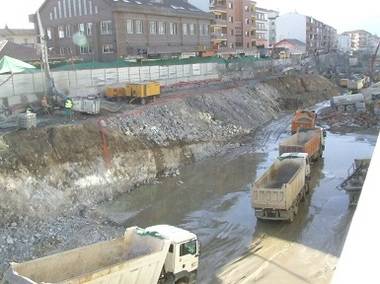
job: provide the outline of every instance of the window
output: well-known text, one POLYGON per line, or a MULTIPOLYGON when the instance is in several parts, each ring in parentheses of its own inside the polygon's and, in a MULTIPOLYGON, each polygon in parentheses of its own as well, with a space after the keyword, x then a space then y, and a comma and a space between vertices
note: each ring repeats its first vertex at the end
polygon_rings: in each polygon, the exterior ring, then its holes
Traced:
POLYGON ((180 249, 180 256, 184 256, 189 254, 194 255, 197 253, 197 244, 196 240, 194 240, 187 243, 181 244, 180 249))
POLYGON ((232 28, 230 32, 231 36, 235 35, 234 34, 234 30, 232 28))
POLYGON ((210 25, 206 24, 204 26, 205 33, 204 34, 208 36, 209 34, 209 26, 210 25))
POLYGON ((65 55, 65 48, 62 48, 61 46, 60 51, 60 55, 65 55))
POLYGON ((141 20, 135 20, 134 25, 135 23, 135 33, 138 34, 143 34, 143 21, 141 20))
POLYGON ((160 35, 164 35, 165 33, 165 23, 163 22, 159 22, 159 26, 158 24, 159 28, 159 33, 160 35))
POLYGON ((82 45, 84 46, 80 46, 80 54, 88 54, 92 52, 91 47, 88 45, 82 45))
POLYGON ((246 24, 248 25, 250 22, 248 18, 246 18, 245 21, 246 24))
POLYGON ((150 34, 157 34, 157 22, 153 21, 150 21, 149 24, 149 28, 150 34))
POLYGON ((189 24, 189 34, 191 35, 195 35, 195 24, 189 24))
POLYGON ((230 17, 229 15, 228 20, 231 24, 233 21, 233 17, 231 16, 230 17))
POLYGON ((188 25, 187 24, 183 24, 182 27, 183 31, 183 35, 188 35, 188 25))
POLYGON ((48 40, 52 40, 52 32, 51 28, 47 28, 46 34, 48 39, 48 40))
POLYGON ((82 23, 78 25, 78 29, 80 34, 85 34, 85 25, 86 24, 82 23))
POLYGON ((106 44, 104 45, 103 46, 103 53, 105 54, 109 54, 114 52, 113 47, 113 45, 111 44, 106 44))
POLYGON ((233 8, 233 3, 231 2, 228 3, 228 8, 231 9, 233 8))
POLYGON ((93 24, 91 23, 87 23, 87 31, 86 31, 88 36, 92 36, 93 26, 93 24))
POLYGON ((72 32, 71 25, 67 25, 66 28, 66 37, 71 37, 72 36, 72 32))
POLYGON ((102 21, 101 24, 101 34, 104 35, 112 34, 112 21, 102 21))
POLYGON ((63 39, 65 37, 65 33, 64 28, 63 26, 58 26, 58 35, 59 39, 63 39))
POLYGON ((127 21, 127 34, 133 34, 133 21, 129 19, 127 21))
POLYGON ((244 9, 247 13, 249 11, 249 7, 246 5, 245 7, 244 5, 244 9))
POLYGON ((170 35, 177 35, 178 33, 178 27, 177 23, 169 23, 169 31, 170 35))

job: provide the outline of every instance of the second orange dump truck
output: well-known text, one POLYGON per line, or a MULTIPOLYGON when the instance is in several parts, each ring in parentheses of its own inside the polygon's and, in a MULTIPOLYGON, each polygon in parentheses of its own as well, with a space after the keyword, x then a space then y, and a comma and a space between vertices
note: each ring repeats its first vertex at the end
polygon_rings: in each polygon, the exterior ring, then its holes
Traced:
POLYGON ((300 131, 288 138, 287 138, 280 142, 279 149, 279 154, 281 155, 285 153, 307 153, 312 160, 316 160, 322 157, 325 146, 325 139, 326 133, 324 129, 320 128, 315 128, 313 129, 307 129, 300 131))
POLYGON ((311 129, 316 127, 317 114, 313 111, 300 110, 295 113, 295 114, 292 120, 291 125, 291 133, 294 134, 299 130, 306 129, 311 129))

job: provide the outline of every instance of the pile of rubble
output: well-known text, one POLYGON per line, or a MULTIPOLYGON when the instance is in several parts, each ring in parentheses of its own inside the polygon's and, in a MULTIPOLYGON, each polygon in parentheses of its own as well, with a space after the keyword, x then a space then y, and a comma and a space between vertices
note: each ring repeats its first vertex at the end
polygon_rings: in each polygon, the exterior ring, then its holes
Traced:
POLYGON ((379 124, 379 119, 374 115, 368 112, 342 112, 334 110, 330 108, 323 111, 319 116, 319 121, 324 125, 329 127, 333 131, 351 131, 361 129, 367 129, 375 127, 379 124))

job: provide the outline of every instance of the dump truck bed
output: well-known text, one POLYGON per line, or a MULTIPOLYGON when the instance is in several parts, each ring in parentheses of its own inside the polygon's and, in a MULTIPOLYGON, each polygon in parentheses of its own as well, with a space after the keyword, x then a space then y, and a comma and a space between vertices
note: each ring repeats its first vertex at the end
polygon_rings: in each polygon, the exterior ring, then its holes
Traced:
POLYGON ((10 268, 4 278, 10 283, 59 283, 72 284, 87 283, 91 284, 100 283, 109 283, 148 284, 157 283, 170 245, 168 241, 153 236, 140 234, 137 228, 132 228, 127 230, 125 236, 116 240, 108 241, 60 253, 20 264, 12 263, 10 268))
POLYGON ((252 188, 252 204, 255 209, 264 209, 266 208, 288 210, 290 208, 305 184, 305 176, 306 166, 304 160, 300 159, 287 159, 283 160, 276 160, 272 166, 255 182, 252 188))
POLYGON ((315 128, 316 122, 316 116, 315 112, 309 111, 304 111, 306 110, 302 111, 297 111, 291 122, 291 130, 292 134, 296 133, 298 130, 315 128))
POLYGON ((279 154, 281 155, 284 153, 295 153, 293 152, 302 153, 307 153, 311 157, 317 158, 319 154, 322 146, 321 141, 322 130, 318 128, 315 129, 298 132, 290 137, 285 139, 280 142, 279 149, 279 154))

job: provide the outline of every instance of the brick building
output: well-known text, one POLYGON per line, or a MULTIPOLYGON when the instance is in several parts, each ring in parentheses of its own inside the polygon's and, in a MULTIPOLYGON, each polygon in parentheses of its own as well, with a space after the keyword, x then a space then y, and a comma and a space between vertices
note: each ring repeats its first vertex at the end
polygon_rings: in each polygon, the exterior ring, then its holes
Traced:
MULTIPOLYGON (((46 0, 39 9, 43 26, 45 30, 48 41, 49 52, 66 57, 79 58, 85 60, 110 61, 122 57, 151 56, 164 56, 178 55, 189 52, 196 52, 210 48, 211 43, 210 39, 209 26, 211 22, 211 16, 192 5, 185 0, 58 0, 46 0)), ((31 17, 37 33, 36 16, 31 17)))
POLYGON ((211 27, 211 39, 214 47, 218 49, 219 52, 247 52, 255 50, 256 46, 256 2, 251 0, 210 0, 210 10, 214 17, 211 27))

